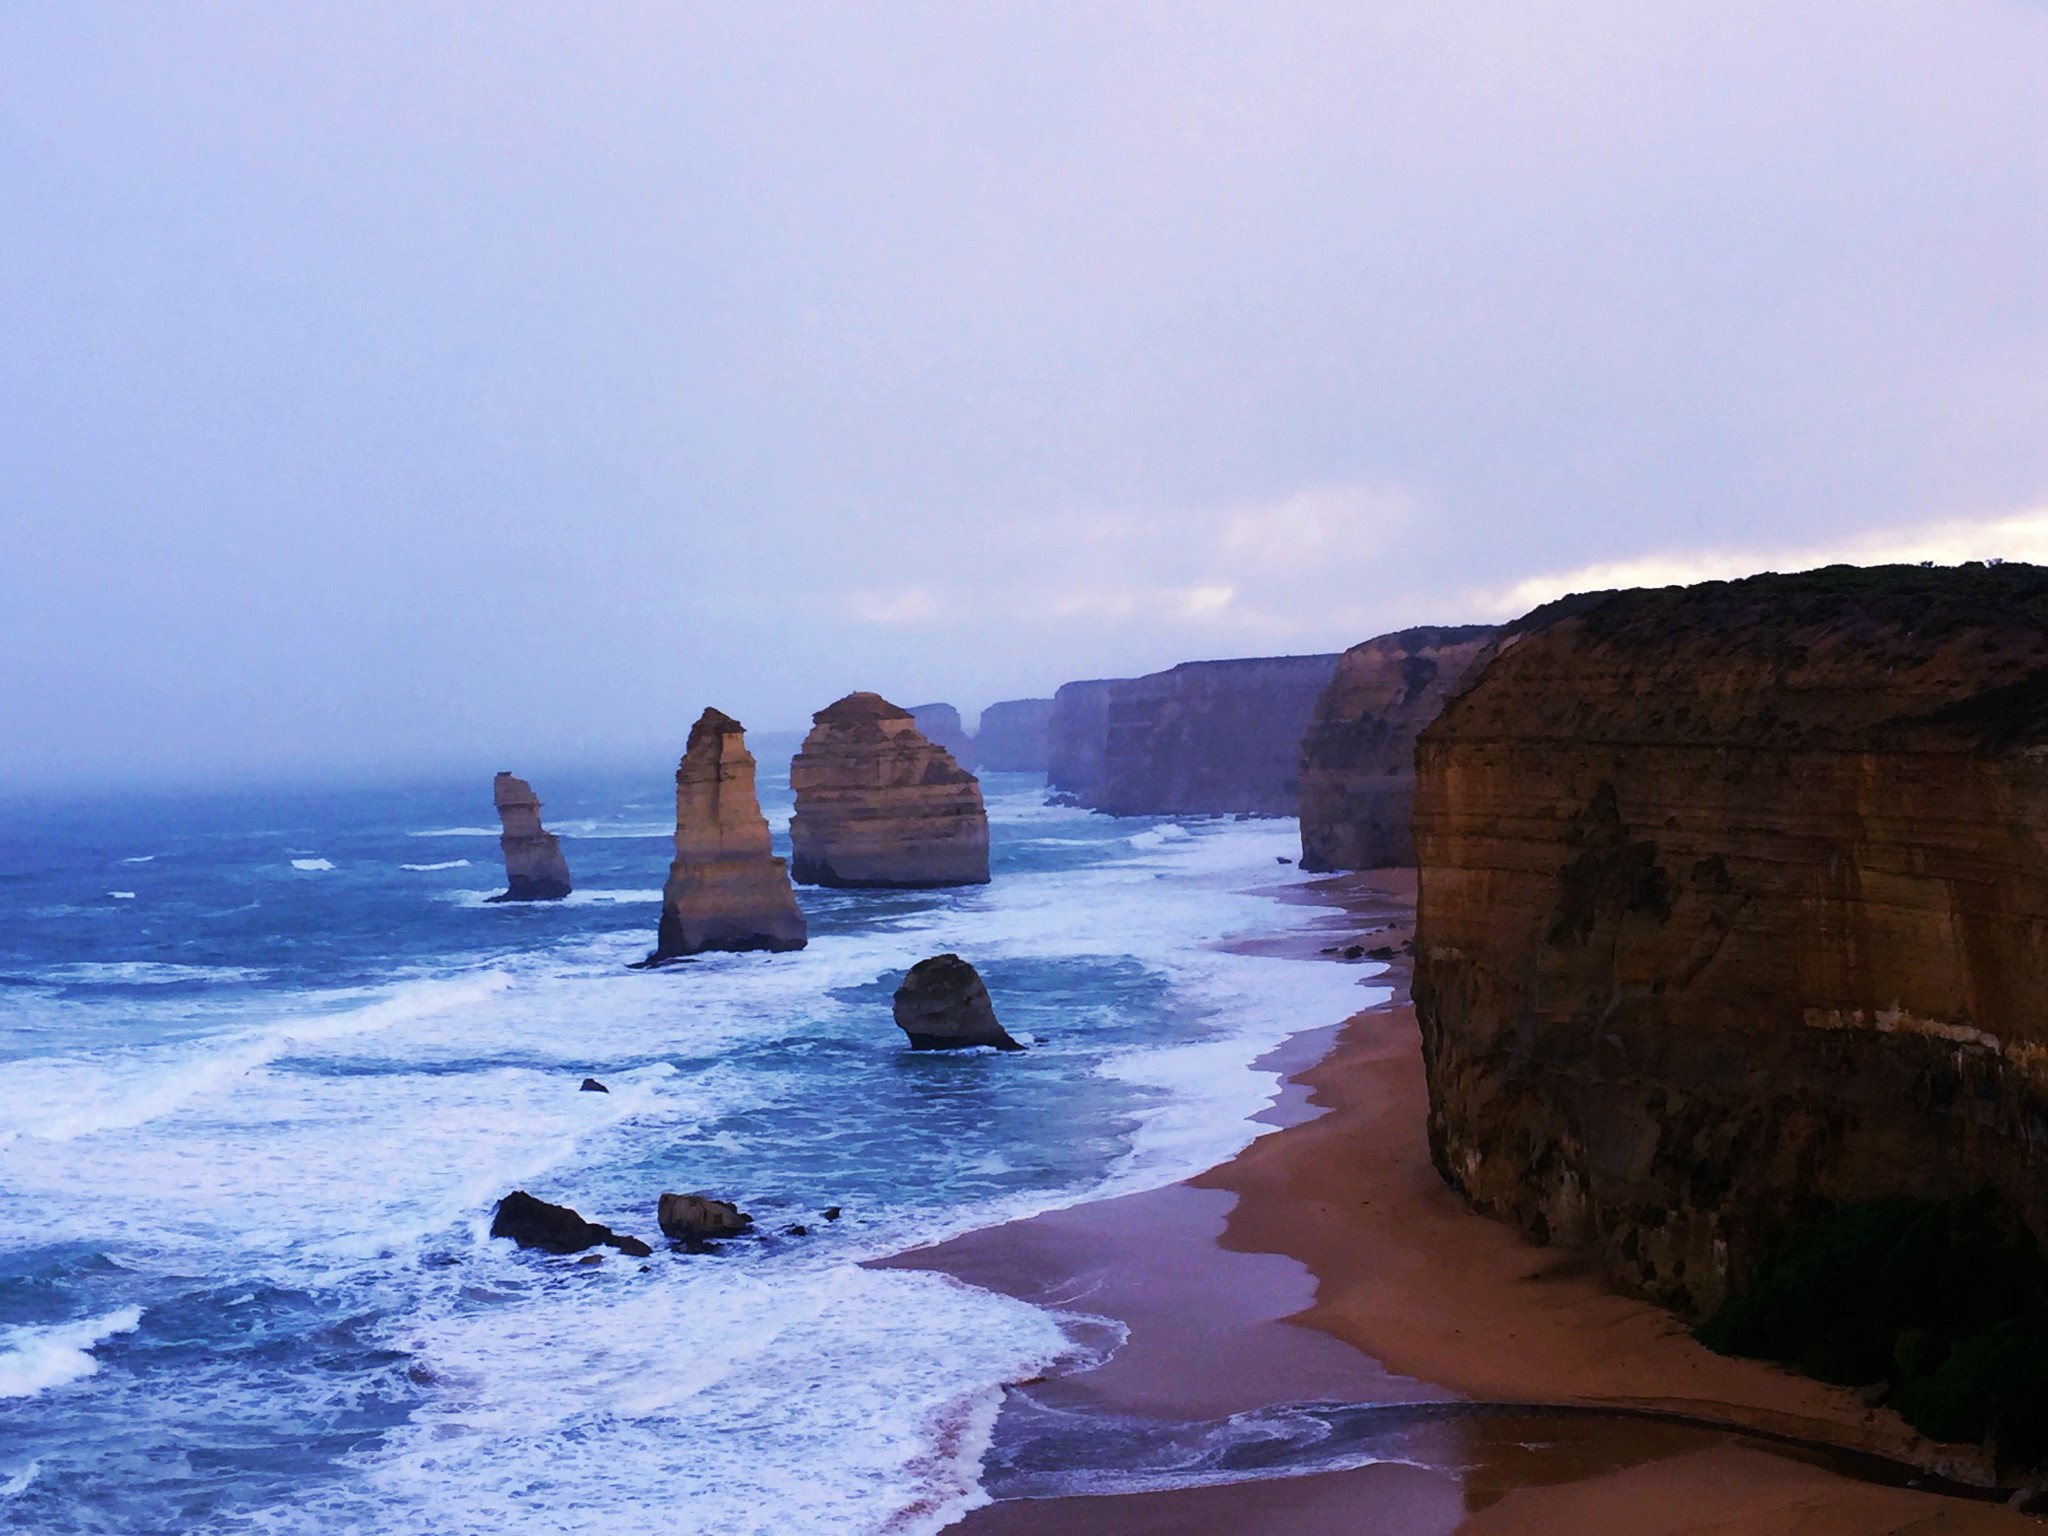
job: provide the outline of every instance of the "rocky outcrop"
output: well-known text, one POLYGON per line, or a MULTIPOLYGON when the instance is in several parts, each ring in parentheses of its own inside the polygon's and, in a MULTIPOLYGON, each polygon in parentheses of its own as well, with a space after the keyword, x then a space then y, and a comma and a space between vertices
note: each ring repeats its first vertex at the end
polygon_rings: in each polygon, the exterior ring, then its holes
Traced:
POLYGON ((911 706, 909 711, 918 729, 929 741, 945 749, 961 767, 972 765, 973 753, 972 742, 965 730, 963 720, 957 708, 949 703, 931 703, 911 706))
POLYGON ((702 1195, 663 1192, 658 1199, 658 1223, 663 1233, 673 1240, 693 1244, 743 1235, 753 1227, 752 1217, 730 1202, 702 1195))
POLYGON ((769 829, 759 807, 755 786, 755 761, 746 748, 742 725, 715 709, 707 708, 693 727, 676 775, 676 853, 665 885, 657 946, 650 960, 664 960, 708 951, 797 950, 806 944, 807 926, 794 898, 784 861, 772 855, 769 829))
POLYGON ((579 1252, 597 1246, 608 1246, 632 1257, 650 1257, 652 1250, 644 1241, 587 1220, 571 1208, 545 1202, 520 1189, 503 1198, 496 1207, 490 1234, 494 1238, 511 1238, 519 1246, 559 1254, 579 1252))
POLYGON ((1116 680, 1091 680, 1065 683, 1056 692, 1047 727, 1047 764, 1048 786, 1062 802, 1082 806, 1096 805, 1104 780, 1110 698, 1116 680))
POLYGON ((1049 765, 1049 727, 1054 707, 1053 699, 1006 700, 988 706, 982 712, 972 744, 972 767, 984 772, 1047 772, 1049 765))
POLYGON ((1067 684, 1056 693, 1050 733, 1050 784, 1067 802, 1120 815, 1227 814, 1294 815, 1298 808, 1301 743, 1318 698, 1333 676, 1339 657, 1330 654, 1185 663, 1141 678, 1067 684))
POLYGON ((999 1024, 987 991, 976 969, 955 953, 944 953, 924 960, 911 967, 893 998, 894 1021, 906 1034, 913 1050, 944 1050, 985 1046, 1007 1051, 1023 1049, 999 1024))
POLYGON ((1889 1196, 1946 1202, 1987 1187, 2040 1238, 2048 1234, 2048 570, 2006 567, 1844 569, 1609 596, 1516 635, 1420 737, 1415 822, 1421 884, 1415 991, 1430 1089, 1430 1145, 1440 1171, 1473 1203, 1541 1238, 1586 1240, 1623 1284, 1697 1316, 1746 1283, 1775 1241, 1831 1208, 1889 1196))
POLYGON ((1498 630, 1492 626, 1418 627, 1377 637, 1343 652, 1333 677, 1320 696, 1303 741, 1300 774, 1301 869, 1321 872, 1414 864, 1412 829, 1415 738, 1490 654, 1498 630))
POLYGON ((856 692, 819 711, 789 774, 796 805, 791 827, 793 876, 801 883, 850 888, 927 888, 986 883, 989 879, 988 828, 978 780, 919 730, 911 714, 872 693, 856 692))
POLYGON ((570 894, 572 885, 567 864, 556 837, 544 830, 540 818, 541 804, 528 783, 506 771, 496 774, 492 793, 502 828, 500 842, 507 870, 508 890, 489 899, 494 902, 556 901, 570 894))

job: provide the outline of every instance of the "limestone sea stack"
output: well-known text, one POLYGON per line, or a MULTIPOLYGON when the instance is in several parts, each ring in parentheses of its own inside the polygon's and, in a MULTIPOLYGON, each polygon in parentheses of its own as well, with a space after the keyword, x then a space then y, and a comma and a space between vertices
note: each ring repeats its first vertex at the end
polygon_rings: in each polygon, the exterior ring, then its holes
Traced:
POLYGON ((820 711, 789 771, 796 806, 791 828, 793 876, 800 883, 847 888, 930 888, 986 883, 989 878, 989 832, 978 780, 919 730, 911 713, 870 692, 855 692, 820 711))
POLYGON ((974 967, 955 953, 944 953, 924 960, 911 967, 893 998, 893 1016, 914 1050, 945 1050, 985 1046, 1007 1051, 1024 1049, 999 1024, 985 985, 974 967))
POLYGON ((715 709, 707 708, 693 727, 676 775, 676 854, 665 885, 657 946, 650 960, 664 960, 708 951, 797 950, 808 940, 805 920, 795 900, 784 861, 772 854, 769 827, 759 808, 755 784, 755 761, 745 745, 742 725, 715 709))
POLYGON ((1415 738, 1490 654, 1499 631, 1493 626, 1418 627, 1373 638, 1345 651, 1319 699, 1302 743, 1300 782, 1301 868, 1308 871, 1370 869, 1415 863, 1412 829, 1415 738))
POLYGON ((1513 637, 1419 738, 1415 818, 1421 887, 1414 991, 1429 1085, 1431 1150, 1440 1172, 1474 1204, 1537 1237, 1588 1242, 1620 1283, 1697 1317, 1746 1284, 1774 1243, 1831 1208, 1890 1196, 1948 1202, 1987 1188, 2040 1239, 2048 1230, 2048 569, 2007 566, 1850 568, 1612 595, 1513 637))
POLYGON ((1049 745, 1048 730, 1054 706, 1053 699, 1022 699, 997 702, 983 709, 973 741, 973 767, 980 772, 1047 772, 1049 765, 1049 745))
POLYGON ((528 783, 506 771, 497 773, 492 792, 502 827, 500 841, 507 872, 508 890, 489 899, 494 902, 556 901, 571 894, 571 877, 557 838, 543 828, 540 817, 541 803, 528 783))

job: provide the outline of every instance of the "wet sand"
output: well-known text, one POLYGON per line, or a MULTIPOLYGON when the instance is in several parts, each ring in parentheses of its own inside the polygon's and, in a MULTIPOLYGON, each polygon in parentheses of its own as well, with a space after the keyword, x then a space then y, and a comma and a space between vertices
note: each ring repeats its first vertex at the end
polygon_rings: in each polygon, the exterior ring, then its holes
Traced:
MULTIPOLYGON (((1928 1445, 1893 1415, 1769 1365, 1713 1356, 1664 1311, 1610 1292, 1585 1265, 1467 1211, 1430 1168, 1423 1131, 1426 1097, 1401 945, 1411 934, 1413 874, 1391 871, 1292 888, 1287 898, 1335 904, 1311 929, 1239 946, 1329 964, 1324 948, 1392 949, 1393 999, 1344 1023, 1296 1036, 1263 1064, 1291 1079, 1267 1118, 1283 1128, 1188 1184, 1046 1214, 885 1262, 940 1271, 1035 1303, 1120 1320, 1129 1336, 1105 1366, 1014 1389, 998 1434, 1029 1415, 1146 1422, 1215 1421, 1278 1403, 1500 1402, 1663 1410, 1910 1460, 1920 1466, 1982 1477, 1973 1452, 1928 1445)), ((1540 1416, 1428 1423, 1390 1442, 1386 1461, 1337 1471, 1153 1491, 1000 1498, 953 1527, 967 1536, 1175 1532, 1295 1533, 1748 1532, 1793 1536, 2041 1530, 2041 1524, 1997 1506, 1865 1481, 1724 1431, 1600 1419, 1551 1420, 1540 1416)))

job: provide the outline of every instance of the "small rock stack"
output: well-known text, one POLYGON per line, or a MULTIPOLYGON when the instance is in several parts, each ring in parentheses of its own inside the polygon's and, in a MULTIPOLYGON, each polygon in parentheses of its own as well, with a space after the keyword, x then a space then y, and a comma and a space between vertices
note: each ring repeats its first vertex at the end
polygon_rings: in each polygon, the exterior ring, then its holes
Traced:
POLYGON ((494 800, 502 828, 500 843, 507 869, 508 891, 490 899, 495 902, 556 901, 570 894, 572 885, 568 868, 556 837, 544 830, 540 818, 541 804, 528 783, 508 772, 499 772, 494 779, 494 800))

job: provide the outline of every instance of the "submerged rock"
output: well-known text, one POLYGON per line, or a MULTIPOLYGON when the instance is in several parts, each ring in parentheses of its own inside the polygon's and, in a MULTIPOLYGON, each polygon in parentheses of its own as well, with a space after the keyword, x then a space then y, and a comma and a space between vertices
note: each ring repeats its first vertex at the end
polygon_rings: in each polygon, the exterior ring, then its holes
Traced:
POLYGON ((913 1050, 939 1050, 986 1046, 1008 1051, 1023 1049, 998 1023, 988 992, 975 968, 956 954, 946 953, 920 961, 910 969, 893 998, 894 1021, 907 1035, 913 1050))
POLYGON ((806 922, 795 900, 784 861, 772 854, 769 829, 759 807, 755 786, 755 760, 745 746, 743 726, 716 709, 707 708, 693 727, 676 774, 676 854, 666 883, 656 949, 651 962, 710 951, 789 951, 803 948, 807 940, 806 922))
POLYGON ((608 1087, 600 1081, 592 1077, 586 1077, 581 1083, 579 1092, 586 1092, 609 1093, 608 1087))
POLYGON ((597 1246, 608 1246, 630 1256, 643 1257, 651 1255, 652 1250, 644 1241, 587 1220, 570 1207, 550 1204, 520 1189, 503 1198, 497 1205, 490 1233, 493 1238, 510 1238, 522 1248, 533 1248, 556 1254, 576 1253, 597 1246))
POLYGON ((663 1192, 658 1200, 658 1221, 663 1234, 676 1241, 699 1242, 743 1235, 752 1228, 752 1217, 730 1202, 702 1195, 663 1192))
POLYGON ((791 831, 795 880, 801 883, 847 888, 877 887, 926 888, 985 883, 989 880, 988 828, 978 780, 919 730, 913 715, 873 693, 856 692, 821 710, 790 770, 796 805, 791 831))
POLYGON ((572 886, 568 867, 556 837, 544 830, 540 819, 541 803, 528 783, 508 772, 497 773, 492 792, 502 828, 500 841, 507 872, 508 890, 489 899, 493 902, 557 901, 570 894, 572 886))

